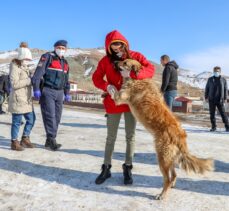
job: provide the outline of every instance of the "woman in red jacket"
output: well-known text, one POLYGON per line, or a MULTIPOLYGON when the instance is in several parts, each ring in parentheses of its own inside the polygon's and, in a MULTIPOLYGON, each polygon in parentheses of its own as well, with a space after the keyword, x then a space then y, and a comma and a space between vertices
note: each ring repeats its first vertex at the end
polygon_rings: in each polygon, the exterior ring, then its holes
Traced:
POLYGON ((137 52, 129 50, 129 45, 127 40, 121 33, 115 30, 107 34, 105 41, 106 55, 99 61, 98 66, 92 77, 93 82, 96 87, 108 93, 104 99, 104 105, 107 115, 107 137, 106 141, 104 163, 102 166, 102 170, 101 174, 97 177, 95 183, 98 184, 102 184, 107 178, 111 177, 111 171, 110 173, 112 154, 113 152, 120 120, 122 113, 124 113, 125 124, 126 138, 126 157, 125 162, 123 166, 124 184, 132 184, 133 182, 131 171, 132 167, 132 162, 134 153, 136 121, 129 109, 128 105, 125 104, 117 106, 112 98, 115 89, 120 90, 123 82, 123 78, 128 77, 139 80, 140 79, 151 78, 154 74, 154 66, 141 54, 137 52), (126 71, 119 71, 116 64, 120 61, 127 59, 137 60, 142 66, 137 76, 134 71, 131 71, 129 75, 126 71))

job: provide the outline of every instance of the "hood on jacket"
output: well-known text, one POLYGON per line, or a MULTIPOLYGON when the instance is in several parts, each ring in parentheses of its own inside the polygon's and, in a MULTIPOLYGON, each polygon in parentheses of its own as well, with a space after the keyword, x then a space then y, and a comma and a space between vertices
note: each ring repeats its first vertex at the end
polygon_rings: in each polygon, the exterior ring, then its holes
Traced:
POLYGON ((112 43, 117 42, 122 42, 127 48, 128 51, 129 49, 129 44, 127 40, 119 31, 115 30, 107 34, 105 41, 105 46, 107 54, 109 54, 107 53, 111 54, 111 50, 110 47, 112 43))
POLYGON ((180 68, 179 67, 175 61, 171 61, 167 63, 167 65, 171 65, 172 66, 176 69, 180 68))

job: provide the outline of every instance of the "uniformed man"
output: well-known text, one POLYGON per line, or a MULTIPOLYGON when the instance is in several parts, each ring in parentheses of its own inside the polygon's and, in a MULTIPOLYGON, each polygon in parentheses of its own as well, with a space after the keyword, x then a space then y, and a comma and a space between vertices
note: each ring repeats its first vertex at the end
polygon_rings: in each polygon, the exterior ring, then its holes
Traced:
POLYGON ((54 51, 46 53, 42 55, 35 71, 34 75, 32 79, 34 94, 35 99, 40 100, 40 103, 43 120, 44 125, 46 133, 46 140, 45 147, 47 147, 54 151, 60 148, 62 144, 57 144, 56 139, 58 127, 61 118, 63 102, 63 97, 66 102, 70 101, 69 89, 70 91, 69 78, 69 66, 64 56, 66 52, 67 48, 67 41, 63 40, 58 40, 54 45, 54 51))

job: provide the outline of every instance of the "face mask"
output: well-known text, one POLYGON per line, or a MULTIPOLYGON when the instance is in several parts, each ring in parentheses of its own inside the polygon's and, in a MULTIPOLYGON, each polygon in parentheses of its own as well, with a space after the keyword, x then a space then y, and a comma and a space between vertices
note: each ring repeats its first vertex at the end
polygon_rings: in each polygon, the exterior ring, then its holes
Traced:
POLYGON ((121 51, 116 54, 120 59, 123 55, 123 51, 122 53, 121 51))
POLYGON ((215 77, 219 77, 220 75, 220 73, 219 72, 215 72, 213 73, 215 77))
POLYGON ((27 66, 31 64, 31 61, 25 60, 23 60, 23 65, 26 65, 27 66))
POLYGON ((56 54, 60 57, 63 57, 64 56, 66 51, 61 49, 57 49, 55 50, 56 54))

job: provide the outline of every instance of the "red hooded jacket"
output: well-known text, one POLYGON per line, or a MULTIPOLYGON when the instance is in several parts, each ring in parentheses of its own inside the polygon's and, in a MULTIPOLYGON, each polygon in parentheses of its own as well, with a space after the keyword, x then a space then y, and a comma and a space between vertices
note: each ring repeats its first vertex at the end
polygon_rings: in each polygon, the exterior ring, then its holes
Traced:
MULTIPOLYGON (((113 65, 110 60, 110 59, 106 54, 99 62, 97 68, 93 74, 92 79, 95 86, 100 89, 106 92, 107 91, 107 87, 110 83, 110 85, 114 85, 118 90, 120 90, 122 85, 123 79, 119 71, 115 70, 113 65), (103 78, 106 76, 106 79, 103 78)), ((155 70, 154 66, 141 54, 138 52, 130 51, 128 42, 124 36, 119 32, 115 30, 111 32, 106 36, 105 44, 107 55, 110 51, 110 46, 113 42, 117 41, 118 42, 122 42, 126 45, 130 55, 132 59, 134 59, 141 63, 142 67, 137 76, 132 70, 129 76, 134 79, 139 79, 152 78, 154 74, 155 70)), ((107 113, 116 113, 129 112, 130 110, 128 105, 124 104, 122 105, 116 106, 114 101, 109 94, 104 98, 104 101, 103 101, 105 109, 107 113)))

